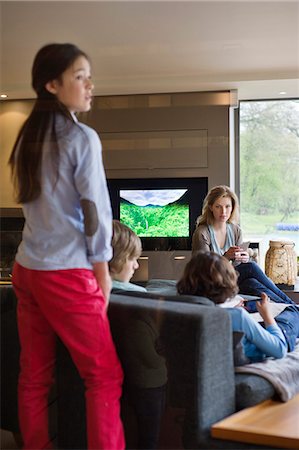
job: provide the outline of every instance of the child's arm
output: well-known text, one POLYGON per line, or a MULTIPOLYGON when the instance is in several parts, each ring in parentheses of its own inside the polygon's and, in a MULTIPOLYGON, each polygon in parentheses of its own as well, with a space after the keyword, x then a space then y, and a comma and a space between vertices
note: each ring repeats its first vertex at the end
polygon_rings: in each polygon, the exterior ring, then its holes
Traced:
POLYGON ((246 355, 253 360, 254 355, 253 348, 256 348, 256 356, 264 354, 266 356, 271 356, 277 358, 281 358, 285 356, 287 352, 287 343, 281 330, 276 323, 268 325, 266 329, 256 322, 244 308, 231 308, 227 310, 231 313, 233 327, 233 331, 240 331, 244 333, 245 338, 244 349, 246 355))
POLYGON ((129 329, 127 331, 125 339, 126 349, 127 352, 132 352, 132 356, 134 355, 137 360, 144 366, 150 369, 160 368, 161 364, 165 364, 165 358, 159 354, 156 349, 156 340, 157 336, 154 338, 153 332, 151 328, 144 320, 137 319, 131 322, 129 329))

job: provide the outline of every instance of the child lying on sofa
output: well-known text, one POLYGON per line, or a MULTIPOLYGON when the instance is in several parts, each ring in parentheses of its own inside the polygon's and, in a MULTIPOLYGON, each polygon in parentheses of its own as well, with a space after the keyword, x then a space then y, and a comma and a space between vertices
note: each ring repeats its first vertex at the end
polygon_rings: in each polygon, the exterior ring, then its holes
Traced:
MULTIPOLYGON (((121 340, 121 345, 119 349, 120 357, 124 370, 125 376, 124 393, 128 398, 136 413, 138 433, 137 449, 154 449, 158 448, 160 424, 164 408, 167 378, 167 372, 165 359, 160 353, 160 345, 158 328, 154 315, 140 311, 129 317, 125 326, 125 332, 121 340)), ((147 289, 129 282, 139 265, 137 260, 141 253, 141 240, 130 228, 114 219, 113 224, 113 236, 112 241, 113 257, 109 264, 109 268, 112 279, 112 292, 129 291, 145 291, 147 289)))
MULTIPOLYGON (((220 305, 227 301, 236 295, 238 291, 236 271, 227 259, 213 252, 197 252, 187 264, 185 268, 183 276, 177 284, 178 293, 182 295, 188 295, 203 296, 208 298, 216 304, 220 305)), ((261 294, 261 301, 257 301, 257 308, 264 321, 264 327, 257 323, 242 306, 226 309, 231 316, 233 331, 242 332, 244 333, 242 340, 244 352, 247 357, 250 361, 260 361, 269 356, 276 358, 281 358, 285 356, 287 352, 287 343, 284 335, 274 318, 269 307, 269 300, 266 294, 261 294)))

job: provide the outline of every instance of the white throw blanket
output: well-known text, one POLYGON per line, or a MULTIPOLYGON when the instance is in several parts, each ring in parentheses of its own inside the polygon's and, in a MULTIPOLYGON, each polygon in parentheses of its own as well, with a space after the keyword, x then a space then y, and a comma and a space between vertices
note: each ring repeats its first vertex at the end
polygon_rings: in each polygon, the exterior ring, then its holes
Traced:
POLYGON ((240 373, 250 373, 264 377, 272 384, 283 403, 289 400, 299 392, 299 340, 297 340, 295 349, 293 352, 289 352, 283 359, 276 359, 268 358, 262 362, 248 364, 243 366, 235 367, 235 372, 240 373))

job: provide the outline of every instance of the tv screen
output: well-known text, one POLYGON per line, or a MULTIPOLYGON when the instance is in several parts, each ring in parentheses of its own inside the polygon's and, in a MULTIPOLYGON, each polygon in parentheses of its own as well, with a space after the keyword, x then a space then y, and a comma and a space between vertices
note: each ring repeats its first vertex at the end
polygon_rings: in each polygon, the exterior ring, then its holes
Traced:
POLYGON ((208 177, 190 178, 145 178, 123 179, 107 179, 113 213, 113 218, 121 221, 131 228, 141 238, 143 250, 148 251, 157 250, 161 251, 176 250, 190 250, 193 232, 195 228, 196 219, 201 212, 203 200, 207 193, 208 185, 208 177))
POLYGON ((140 237, 189 237, 189 205, 186 197, 187 189, 137 189, 135 190, 120 190, 120 221, 128 226, 140 237))

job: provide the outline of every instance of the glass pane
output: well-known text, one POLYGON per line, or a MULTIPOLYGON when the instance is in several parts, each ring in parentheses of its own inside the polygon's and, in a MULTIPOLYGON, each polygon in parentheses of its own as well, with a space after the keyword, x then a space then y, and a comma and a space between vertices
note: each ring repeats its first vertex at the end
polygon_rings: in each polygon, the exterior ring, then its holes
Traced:
POLYGON ((289 239, 295 243, 295 251, 299 256, 299 99, 292 100, 260 101, 240 102, 240 185, 241 225, 245 239, 260 243, 260 262, 263 267, 265 253, 269 246, 269 239, 284 240, 289 239))

